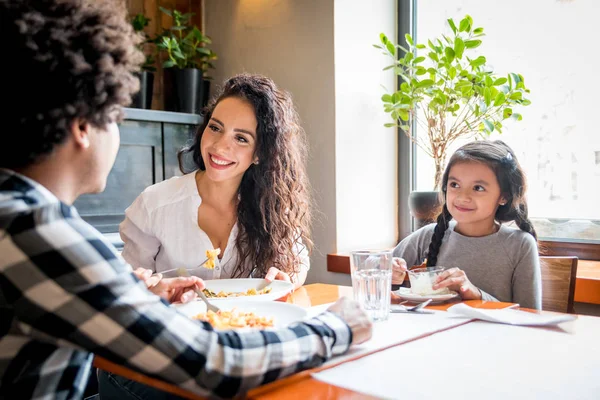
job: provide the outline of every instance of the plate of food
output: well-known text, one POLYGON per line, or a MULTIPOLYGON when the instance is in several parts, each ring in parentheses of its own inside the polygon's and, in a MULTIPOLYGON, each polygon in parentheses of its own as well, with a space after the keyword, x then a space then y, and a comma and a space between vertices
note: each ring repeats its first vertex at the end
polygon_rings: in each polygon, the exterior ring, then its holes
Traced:
POLYGON ((274 281, 270 283, 264 279, 246 278, 248 279, 226 279, 204 280, 205 286, 204 293, 209 300, 219 302, 233 298, 243 297, 245 301, 269 301, 276 300, 285 296, 293 291, 293 284, 285 281, 274 281))
POLYGON ((307 310, 298 306, 292 304, 281 302, 248 302, 241 298, 225 299, 216 303, 221 310, 217 312, 207 311, 206 304, 201 301, 196 301, 184 304, 178 304, 172 306, 190 318, 209 322, 215 329, 224 330, 234 329, 238 330, 279 328, 283 328, 295 322, 301 321, 307 317, 307 310))

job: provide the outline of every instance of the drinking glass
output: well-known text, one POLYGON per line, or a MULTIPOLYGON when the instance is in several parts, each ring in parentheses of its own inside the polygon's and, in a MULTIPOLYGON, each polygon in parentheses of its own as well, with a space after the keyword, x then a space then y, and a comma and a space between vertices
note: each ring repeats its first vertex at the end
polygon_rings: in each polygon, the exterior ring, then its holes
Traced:
POLYGON ((357 301, 373 321, 380 321, 388 319, 390 309, 392 266, 392 250, 387 251, 352 251, 350 257, 351 273, 354 299, 357 301))

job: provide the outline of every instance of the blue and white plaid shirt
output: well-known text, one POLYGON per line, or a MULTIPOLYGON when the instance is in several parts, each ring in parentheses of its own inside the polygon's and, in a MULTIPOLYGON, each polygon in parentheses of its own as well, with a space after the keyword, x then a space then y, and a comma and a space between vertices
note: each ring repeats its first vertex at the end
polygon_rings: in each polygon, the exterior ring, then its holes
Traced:
POLYGON ((325 313, 307 322, 293 325, 286 329, 242 333, 213 331, 209 324, 192 320, 170 308, 166 302, 149 292, 100 233, 80 218, 75 208, 62 203, 44 187, 14 172, 0 169, 0 398, 69 399, 82 397, 94 354, 148 375, 162 379, 199 394, 230 397, 282 377, 320 364, 333 355, 345 352, 351 341, 351 330, 341 319, 332 313, 325 313))

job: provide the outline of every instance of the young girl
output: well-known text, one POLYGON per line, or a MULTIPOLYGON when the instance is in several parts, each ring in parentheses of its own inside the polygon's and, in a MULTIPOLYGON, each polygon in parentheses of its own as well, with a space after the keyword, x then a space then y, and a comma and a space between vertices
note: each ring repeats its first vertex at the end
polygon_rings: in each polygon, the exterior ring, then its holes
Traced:
POLYGON ((541 309, 541 276, 537 245, 537 235, 528 217, 526 198, 526 178, 513 152, 503 141, 476 141, 460 147, 451 158, 443 176, 442 187, 444 205, 436 223, 421 228, 400 242, 394 251, 394 256, 403 258, 407 266, 419 265, 427 258, 427 267, 442 266, 448 268, 437 279, 434 289, 448 288, 459 293, 463 299, 477 299, 518 303, 523 307, 541 309), (502 223, 513 221, 520 229, 509 228, 502 223))
POLYGON ((289 95, 279 90, 272 80, 262 76, 243 74, 229 79, 224 85, 222 92, 208 107, 203 124, 196 134, 193 144, 179 153, 180 168, 186 175, 169 179, 147 188, 126 211, 126 218, 120 226, 120 233, 125 245, 122 255, 134 268, 146 268, 158 273, 179 267, 194 268, 206 259, 206 250, 221 249, 220 258, 213 269, 199 268, 194 274, 204 279, 214 279, 251 276, 292 281, 297 288, 304 283, 309 266, 308 249, 312 244, 310 237, 310 201, 305 163, 307 152, 305 136, 289 95), (194 162, 191 170, 184 167, 187 155, 194 162))

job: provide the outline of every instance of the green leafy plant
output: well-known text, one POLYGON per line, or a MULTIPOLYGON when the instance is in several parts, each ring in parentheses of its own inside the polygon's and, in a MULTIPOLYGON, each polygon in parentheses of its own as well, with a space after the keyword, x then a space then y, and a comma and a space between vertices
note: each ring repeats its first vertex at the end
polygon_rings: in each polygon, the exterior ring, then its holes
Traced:
POLYGON ((382 98, 385 112, 389 113, 395 122, 384 124, 389 127, 398 127, 435 161, 435 178, 434 189, 438 190, 445 165, 449 146, 459 138, 479 136, 485 138, 494 131, 502 132, 502 122, 509 118, 521 121, 522 115, 513 111, 514 106, 527 106, 531 102, 524 97, 529 91, 525 86, 523 75, 516 73, 509 73, 505 76, 496 75, 488 66, 486 56, 470 56, 471 51, 481 45, 484 31, 481 27, 473 28, 473 19, 467 15, 462 19, 457 27, 453 19, 447 19, 452 34, 427 41, 427 45, 415 43, 410 35, 405 36, 407 48, 395 44, 382 33, 379 44, 373 45, 394 61, 383 70, 392 69, 402 81, 399 90, 384 94, 382 98), (417 135, 411 135, 411 122, 417 124, 417 135))
POLYGON ((145 16, 141 13, 137 13, 131 21, 134 31, 139 33, 143 35, 144 41, 138 45, 139 50, 143 52, 146 58, 144 64, 140 67, 144 70, 152 72, 156 71, 155 62, 154 51, 148 49, 154 42, 144 30, 145 27, 149 25, 150 19, 145 16))
POLYGON ((191 25, 190 20, 194 13, 182 13, 176 10, 170 10, 160 7, 160 11, 173 18, 173 25, 157 38, 156 42, 158 48, 166 54, 167 58, 163 63, 163 68, 180 68, 178 69, 193 68, 199 69, 205 72, 213 65, 209 62, 216 59, 216 55, 205 46, 212 43, 210 38, 202 33, 195 25, 191 25))

